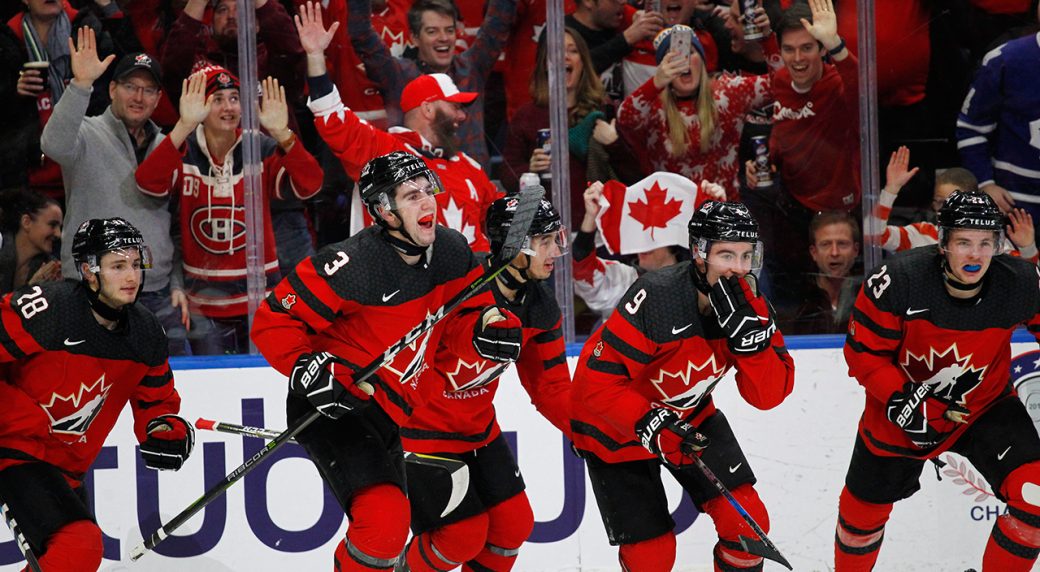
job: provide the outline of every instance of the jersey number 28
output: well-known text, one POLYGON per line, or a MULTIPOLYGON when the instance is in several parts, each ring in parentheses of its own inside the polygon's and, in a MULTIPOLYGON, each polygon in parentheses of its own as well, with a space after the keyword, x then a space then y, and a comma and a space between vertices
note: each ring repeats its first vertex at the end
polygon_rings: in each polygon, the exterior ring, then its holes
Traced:
POLYGON ((34 286, 31 291, 18 297, 16 303, 20 308, 20 310, 25 319, 29 319, 48 308, 48 302, 46 298, 40 297, 44 291, 38 286, 34 286))

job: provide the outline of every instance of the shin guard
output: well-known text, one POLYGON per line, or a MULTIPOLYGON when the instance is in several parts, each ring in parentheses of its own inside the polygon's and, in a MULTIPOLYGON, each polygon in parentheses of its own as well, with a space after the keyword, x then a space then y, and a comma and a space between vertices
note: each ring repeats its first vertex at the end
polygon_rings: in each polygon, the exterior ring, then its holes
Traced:
POLYGON ((533 511, 525 492, 520 493, 488 509, 487 514, 489 519, 486 542, 478 554, 466 563, 463 571, 487 572, 485 571, 504 572, 511 570, 522 544, 527 540, 534 526, 533 511))
POLYGON ((41 568, 46 572, 72 572, 95 571, 100 568, 103 555, 102 534, 100 528, 91 521, 81 520, 67 524, 49 537, 44 554, 38 558, 41 568))
POLYGON ((1032 462, 1021 466, 1010 473, 1004 482, 1001 491, 1007 500, 1007 513, 996 520, 986 547, 983 559, 983 571, 1017 572, 1031 570, 1040 552, 1040 484, 1040 462, 1032 462))
POLYGON ((404 547, 408 533, 410 510, 407 498, 396 485, 380 484, 360 490, 352 499, 350 508, 351 520, 344 542, 337 548, 335 558, 335 570, 343 572, 369 572, 373 570, 388 571, 393 569, 404 547))
POLYGON ((474 516, 413 537, 405 554, 410 572, 444 572, 458 568, 463 563, 475 557, 485 546, 488 528, 488 514, 482 513, 474 516))
POLYGON ((835 538, 835 572, 866 572, 872 570, 877 560, 884 535, 884 528, 893 507, 892 503, 882 504, 869 503, 855 497, 846 487, 842 491, 839 502, 839 515, 835 538))
MULTIPOLYGON (((704 503, 702 510, 712 518, 719 538, 714 550, 714 568, 716 572, 747 571, 761 571, 763 558, 744 551, 738 537, 758 538, 757 534, 731 505, 725 497, 719 496, 704 503)), ((764 532, 768 533, 770 526, 768 512, 752 485, 744 484, 733 489, 731 493, 752 518, 757 522, 764 532)))
POLYGON ((630 544, 621 545, 619 551, 619 558, 623 572, 670 572, 674 566, 676 550, 676 539, 673 530, 662 535, 648 540, 630 544))

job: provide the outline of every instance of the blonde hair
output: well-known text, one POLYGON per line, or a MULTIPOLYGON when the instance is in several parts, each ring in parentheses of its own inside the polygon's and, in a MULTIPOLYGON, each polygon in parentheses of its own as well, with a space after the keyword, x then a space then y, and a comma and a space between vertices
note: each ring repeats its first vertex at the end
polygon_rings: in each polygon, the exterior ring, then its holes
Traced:
MULTIPOLYGON (((699 146, 701 153, 706 153, 710 149, 717 118, 717 110, 713 96, 712 81, 703 64, 700 70, 700 80, 696 106, 700 133, 699 146)), ((683 119, 670 88, 666 88, 660 93, 660 98, 665 115, 668 137, 672 147, 671 153, 673 157, 679 157, 686 154, 691 144, 688 127, 683 119)))

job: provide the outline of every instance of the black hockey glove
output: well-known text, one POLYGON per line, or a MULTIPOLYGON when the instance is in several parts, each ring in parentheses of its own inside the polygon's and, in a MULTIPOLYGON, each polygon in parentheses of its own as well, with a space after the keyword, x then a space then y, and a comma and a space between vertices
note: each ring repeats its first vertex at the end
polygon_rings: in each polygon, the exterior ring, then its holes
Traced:
POLYGON ((929 385, 907 381, 901 390, 894 393, 888 400, 886 414, 889 420, 904 430, 914 444, 922 448, 930 448, 939 444, 955 427, 954 423, 966 423, 969 415, 968 410, 958 404, 949 404, 933 396, 929 385))
POLYGON ((474 329, 473 344, 477 354, 486 359, 498 362, 507 363, 514 362, 519 358, 522 341, 522 324, 519 318, 509 310, 492 307, 487 307, 476 321, 474 329))
POLYGON ((297 360, 290 375, 290 392, 299 397, 306 398, 322 414, 336 420, 348 412, 356 412, 368 405, 370 396, 353 382, 352 373, 346 366, 336 362, 333 355, 327 352, 303 353, 297 360))
POLYGON ((146 466, 156 470, 179 470, 192 451, 194 443, 194 429, 186 420, 176 415, 169 414, 159 416, 152 419, 146 425, 147 438, 140 446, 141 453, 146 466))
POLYGON ((651 410, 636 422, 635 431, 643 446, 667 465, 676 468, 693 463, 692 457, 709 445, 709 439, 694 427, 684 421, 672 410, 661 408, 656 408, 651 410))
POLYGON ((746 280, 734 276, 720 277, 709 293, 709 301, 716 315, 720 325, 728 337, 728 346, 735 355, 751 355, 762 351, 770 346, 772 336, 776 329, 770 309, 764 298, 754 294, 746 280))

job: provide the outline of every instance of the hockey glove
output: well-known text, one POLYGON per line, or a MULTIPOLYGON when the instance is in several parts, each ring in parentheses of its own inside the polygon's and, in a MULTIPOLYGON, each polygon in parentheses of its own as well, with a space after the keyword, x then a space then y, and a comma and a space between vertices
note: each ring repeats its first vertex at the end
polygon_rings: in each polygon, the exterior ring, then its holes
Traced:
POLYGON ((179 470, 192 451, 194 443, 194 429, 188 422, 179 416, 170 414, 156 417, 150 420, 146 426, 147 438, 140 446, 141 453, 146 466, 155 470, 179 470))
POLYGON ((348 412, 356 412, 368 405, 370 396, 355 384, 351 376, 352 372, 345 366, 336 362, 334 356, 327 352, 303 353, 297 360, 290 375, 290 393, 306 399, 322 414, 336 420, 348 412))
POLYGON ((932 395, 930 386, 913 382, 906 382, 901 390, 894 393, 888 400, 886 414, 889 420, 904 430, 914 444, 922 448, 930 448, 939 444, 953 430, 953 423, 967 422, 968 410, 957 404, 950 405, 932 395))
POLYGON ((522 341, 522 324, 519 318, 509 310, 492 307, 487 307, 477 321, 474 328, 473 343, 476 352, 482 357, 489 360, 505 363, 515 362, 519 358, 522 341))
POLYGON ((694 427, 684 421, 672 410, 661 408, 656 408, 651 410, 636 422, 635 431, 643 446, 651 453, 655 455, 665 464, 675 469, 692 463, 692 457, 709 445, 709 439, 694 427))
POLYGON ((719 323, 728 338, 728 346, 733 353, 739 355, 751 355, 761 352, 770 346, 772 336, 776 329, 770 309, 764 298, 754 294, 746 280, 734 276, 720 277, 709 293, 709 301, 717 317, 719 323))

